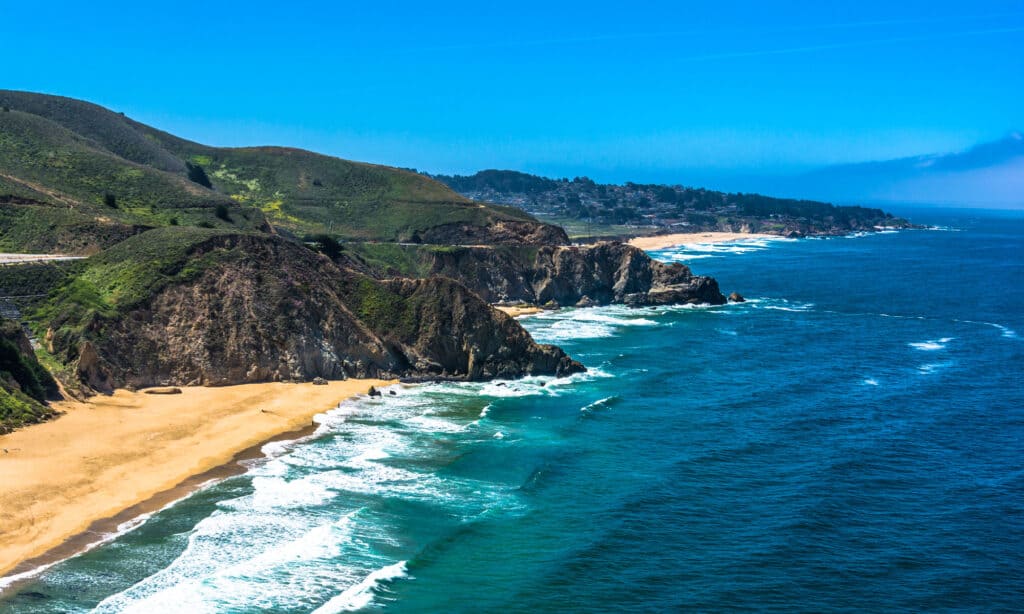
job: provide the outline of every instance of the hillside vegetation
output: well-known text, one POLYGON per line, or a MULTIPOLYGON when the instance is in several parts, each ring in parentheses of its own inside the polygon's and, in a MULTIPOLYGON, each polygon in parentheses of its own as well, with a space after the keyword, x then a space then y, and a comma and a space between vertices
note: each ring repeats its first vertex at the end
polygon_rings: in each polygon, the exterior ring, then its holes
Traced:
POLYGON ((59 372, 72 393, 166 384, 224 385, 251 382, 375 376, 451 377, 469 379, 570 373, 583 368, 555 347, 537 345, 515 321, 497 312, 464 286, 443 278, 395 281, 379 280, 347 268, 298 243, 266 233, 178 227, 147 230, 70 267, 51 295, 26 314, 38 337, 46 341, 41 353, 59 372))
POLYGON ((38 362, 27 339, 18 323, 0 318, 0 435, 16 428, 41 421, 52 416, 54 412, 46 404, 48 400, 60 397, 55 380, 38 362))
POLYGON ((272 230, 267 224, 302 235, 326 233, 341 239, 396 241, 418 241, 440 227, 484 228, 504 222, 523 222, 536 226, 536 221, 518 209, 475 203, 430 178, 404 170, 343 160, 306 151, 279 147, 216 148, 185 140, 90 103, 56 96, 0 90, 0 250, 94 252, 148 228, 177 225, 238 230, 272 230))

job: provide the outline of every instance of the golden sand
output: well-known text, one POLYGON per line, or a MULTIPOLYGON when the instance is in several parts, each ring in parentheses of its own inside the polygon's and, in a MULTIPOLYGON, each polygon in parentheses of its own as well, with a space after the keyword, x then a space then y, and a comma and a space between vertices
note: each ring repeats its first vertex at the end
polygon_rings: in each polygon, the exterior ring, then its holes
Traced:
POLYGON ((498 310, 503 312, 513 317, 517 317, 539 313, 543 311, 542 307, 532 306, 493 306, 498 310))
POLYGON ((754 239, 780 238, 776 235, 749 233, 719 232, 699 232, 697 233, 683 233, 633 238, 627 243, 641 249, 650 250, 662 249, 687 244, 702 244, 729 242, 754 239))
POLYGON ((315 415, 331 409, 347 398, 393 382, 378 380, 331 381, 328 385, 270 383, 211 388, 182 387, 182 394, 154 395, 119 390, 112 396, 95 396, 87 402, 55 402, 54 408, 65 413, 57 419, 0 436, 0 575, 10 572, 20 563, 43 555, 85 532, 94 522, 109 518, 188 482, 189 478, 231 462, 239 453, 283 434, 310 426, 315 415))

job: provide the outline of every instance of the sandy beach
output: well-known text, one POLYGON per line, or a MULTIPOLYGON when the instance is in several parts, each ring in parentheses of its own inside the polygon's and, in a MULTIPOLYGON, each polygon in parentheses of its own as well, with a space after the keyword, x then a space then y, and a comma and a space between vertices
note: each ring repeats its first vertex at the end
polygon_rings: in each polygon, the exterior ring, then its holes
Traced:
POLYGON ((507 314, 515 318, 522 316, 537 314, 543 311, 541 307, 525 305, 527 306, 502 306, 494 305, 494 308, 507 314))
POLYGON ((687 244, 731 242, 735 241, 770 238, 780 238, 776 235, 752 233, 717 232, 699 232, 697 233, 683 233, 633 238, 627 243, 641 249, 649 250, 664 249, 675 246, 687 244))
POLYGON ((155 395, 120 390, 111 396, 97 396, 86 402, 55 402, 54 407, 66 413, 53 421, 25 428, 0 437, 0 576, 46 561, 44 555, 65 543, 61 556, 71 555, 92 540, 82 541, 82 534, 99 521, 120 515, 130 508, 135 515, 148 511, 138 505, 156 497, 152 510, 185 494, 168 495, 184 484, 198 487, 199 482, 188 478, 209 473, 231 462, 238 454, 281 435, 309 427, 315 415, 331 409, 345 399, 391 382, 379 380, 332 381, 327 385, 272 383, 211 388, 183 387, 181 394, 155 395))

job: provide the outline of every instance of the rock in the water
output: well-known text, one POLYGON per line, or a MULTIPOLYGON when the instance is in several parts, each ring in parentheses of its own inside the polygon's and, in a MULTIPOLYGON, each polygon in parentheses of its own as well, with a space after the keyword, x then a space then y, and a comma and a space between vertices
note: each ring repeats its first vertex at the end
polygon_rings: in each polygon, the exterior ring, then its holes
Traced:
POLYGON ((579 308, 584 308, 596 306, 598 304, 588 296, 585 295, 574 305, 579 308))
POLYGON ((745 298, 737 292, 732 292, 728 297, 728 301, 731 302, 740 303, 745 302, 745 298))
POLYGON ((157 388, 150 388, 143 391, 145 394, 162 395, 167 395, 182 394, 182 390, 177 387, 159 387, 157 388))
POLYGON ((312 383, 314 385, 326 385, 329 383, 323 378, 318 376, 313 378, 312 383))
POLYGON ((367 394, 371 397, 381 397, 382 393, 377 389, 373 386, 371 386, 367 394))

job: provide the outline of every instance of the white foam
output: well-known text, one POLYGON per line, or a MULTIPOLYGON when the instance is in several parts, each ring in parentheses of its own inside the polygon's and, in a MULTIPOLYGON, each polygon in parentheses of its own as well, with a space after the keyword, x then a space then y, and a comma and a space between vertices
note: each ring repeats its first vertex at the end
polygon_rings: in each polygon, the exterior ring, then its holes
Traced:
MULTIPOLYGON (((460 421, 436 415, 433 411, 451 395, 478 396, 483 383, 445 383, 404 387, 401 395, 351 399, 322 417, 319 439, 249 468, 253 486, 252 493, 218 503, 218 510, 195 525, 184 549, 170 565, 100 604, 98 612, 143 612, 188 611, 195 613, 248 609, 274 611, 287 604, 308 611, 329 606, 325 613, 369 606, 380 583, 406 572, 380 557, 381 546, 391 549, 403 547, 368 506, 366 518, 357 517, 362 509, 351 510, 339 521, 333 522, 344 503, 369 497, 400 498, 444 508, 442 513, 471 518, 486 510, 515 513, 524 507, 516 492, 505 485, 418 469, 417 460, 438 441, 434 433, 464 428, 460 421)), ((561 380, 528 378, 530 385, 561 380)))
POLYGON ((880 384, 879 383, 876 379, 872 378, 866 378, 862 381, 866 385, 873 386, 877 386, 880 384))
MULTIPOLYGON (((494 398, 511 398, 533 396, 558 396, 564 393, 566 388, 571 387, 579 383, 601 378, 609 378, 615 376, 597 367, 588 367, 587 371, 573 374, 566 377, 542 376, 529 376, 514 380, 494 380, 487 382, 463 382, 448 385, 455 386, 464 391, 472 391, 480 396, 494 398)), ((481 411, 480 418, 485 417, 492 407, 490 403, 481 411)))
POLYGON ((951 362, 942 362, 938 363, 928 363, 920 365, 917 369, 918 372, 923 375, 927 375, 932 374, 951 365, 951 362))
POLYGON ((763 237, 761 238, 739 239, 725 242, 709 243, 695 242, 687 243, 660 250, 653 250, 649 252, 653 258, 661 261, 672 262, 687 262, 700 259, 718 257, 731 254, 739 255, 763 251, 771 247, 773 243, 798 241, 799 239, 780 237, 763 237))
MULTIPOLYGON (((547 328, 531 331, 531 335, 537 341, 541 343, 561 342, 579 339, 586 339, 605 338, 615 336, 613 327, 601 323, 593 322, 589 323, 581 322, 574 322, 567 320, 563 320, 554 323, 547 328)), ((542 319, 538 317, 533 320, 542 319)))
POLYGON ((407 566, 406 561, 401 561, 392 565, 386 566, 371 573, 359 583, 347 589, 315 610, 312 614, 336 614, 340 612, 358 610, 367 607, 373 600, 373 591, 382 583, 407 576, 407 566))
POLYGON ((616 395, 611 395, 613 396, 606 397, 593 402, 585 406, 580 409, 581 412, 590 412, 597 409, 607 406, 610 402, 618 398, 616 395))
POLYGON ((457 433, 466 430, 468 424, 461 424, 453 421, 425 415, 413 417, 404 421, 404 424, 415 427, 420 430, 435 433, 457 433))
POLYGON ((788 312, 806 312, 814 310, 816 304, 808 302, 806 303, 779 298, 763 298, 759 299, 749 299, 742 303, 733 303, 728 306, 733 307, 751 307, 757 309, 774 310, 788 312))
POLYGON ((934 351, 946 349, 946 345, 954 338, 947 337, 939 339, 920 342, 916 342, 908 343, 909 346, 922 351, 934 351))
POLYGON ((271 609, 283 599, 300 599, 319 582, 328 583, 357 582, 352 569, 344 568, 318 571, 322 577, 312 578, 313 586, 306 584, 303 577, 295 573, 281 574, 284 570, 298 566, 303 570, 314 570, 307 562, 335 558, 341 553, 340 544, 351 541, 351 518, 357 512, 352 512, 335 522, 308 528, 303 518, 278 515, 241 516, 237 514, 216 514, 201 521, 191 535, 185 551, 169 566, 122 592, 107 598, 97 606, 95 612, 213 612, 242 608, 271 609), (274 581, 266 581, 274 570, 279 571, 274 581))
POLYGON ((898 319, 908 319, 927 320, 928 318, 921 316, 912 316, 891 314, 883 313, 879 313, 878 316, 882 317, 898 319))
MULTIPOLYGON (((261 448, 261 454, 267 458, 276 458, 285 455, 296 445, 312 439, 317 436, 316 432, 310 435, 294 439, 279 440, 266 443, 261 448)), ((313 423, 320 424, 320 418, 325 414, 316 414, 313 419, 313 423)))
POLYGON ((1001 336, 1005 338, 1010 338, 1014 339, 1018 338, 1017 332, 1014 330, 1006 326, 1000 324, 987 322, 982 323, 997 329, 1001 332, 1001 336))
POLYGON ((96 540, 86 545, 78 552, 66 559, 60 559, 17 574, 0 577, 0 593, 12 585, 37 576, 55 565, 71 558, 77 557, 114 540, 132 531, 141 526, 153 516, 207 488, 217 483, 220 479, 212 479, 200 485, 193 491, 178 499, 172 501, 155 511, 142 514, 118 524, 114 531, 103 534, 96 540))
POLYGON ((778 299, 778 302, 783 304, 766 304, 763 306, 758 306, 759 308, 789 312, 805 312, 813 310, 815 303, 791 303, 784 299, 778 299))
POLYGON ((622 305, 616 305, 588 308, 571 308, 540 314, 524 325, 536 341, 543 343, 562 343, 585 338, 603 338, 616 336, 621 330, 631 327, 652 327, 662 325, 657 318, 668 313, 689 310, 707 310, 714 311, 733 307, 733 305, 713 305, 705 303, 661 306, 655 306, 639 309, 622 305))
POLYGON ((481 395, 490 397, 501 398, 511 398, 542 395, 546 393, 545 388, 536 383, 532 383, 512 381, 498 381, 486 383, 480 391, 481 395))
POLYGON ((633 318, 617 317, 596 312, 589 309, 584 309, 575 312, 573 320, 579 322, 597 322, 611 324, 617 326, 656 326, 659 322, 644 318, 633 318))
POLYGON ((705 310, 719 310, 730 305, 739 304, 735 303, 722 305, 713 305, 709 303, 687 303, 685 304, 670 305, 659 309, 666 311, 682 311, 705 310))
MULTIPOLYGON (((70 558, 74 558, 112 541, 139 527, 152 517, 153 513, 146 513, 124 522, 120 523, 114 531, 102 535, 99 539, 84 546, 80 551, 70 558)), ((68 559, 62 559, 44 564, 25 572, 0 577, 0 593, 13 584, 35 577, 61 562, 68 559)))
POLYGON ((1018 338, 1016 331, 1005 326, 997 324, 992 323, 991 326, 995 327, 1001 331, 1003 337, 1008 338, 1018 338))

